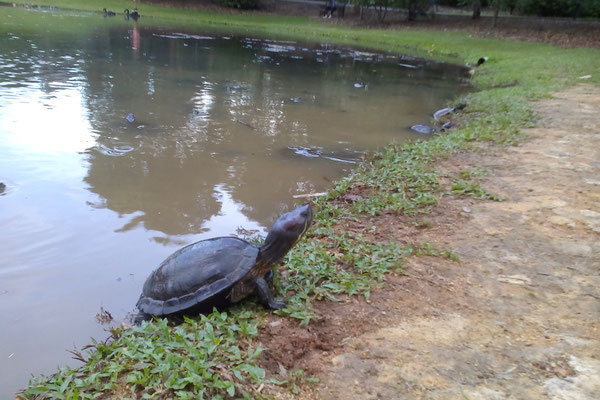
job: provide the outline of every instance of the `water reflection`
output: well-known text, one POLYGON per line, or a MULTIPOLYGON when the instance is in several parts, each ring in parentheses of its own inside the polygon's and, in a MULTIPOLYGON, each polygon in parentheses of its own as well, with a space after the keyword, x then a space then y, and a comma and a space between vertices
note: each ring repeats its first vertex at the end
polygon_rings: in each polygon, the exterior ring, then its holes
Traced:
MULTIPOLYGON (((212 190, 219 185, 231 187, 237 201, 249 205, 248 217, 262 222, 273 215, 273 205, 282 202, 273 198, 287 198, 298 191, 298 167, 312 169, 312 173, 324 165, 295 163, 280 154, 286 149, 318 149, 322 159, 349 164, 354 163, 365 150, 370 150, 397 137, 402 130, 398 120, 381 121, 381 115, 394 115, 399 105, 409 109, 422 109, 422 103, 433 96, 438 102, 440 88, 430 93, 412 93, 396 99, 392 97, 401 82, 409 90, 415 86, 412 73, 400 73, 394 57, 350 50, 323 48, 311 49, 294 44, 246 38, 238 39, 176 33, 141 32, 131 54, 125 46, 106 49, 111 56, 106 62, 96 61, 91 72, 99 71, 98 79, 90 83, 87 97, 93 131, 102 132, 97 139, 97 145, 89 150, 89 171, 85 179, 91 191, 106 199, 105 205, 121 215, 142 211, 144 216, 136 216, 136 224, 127 223, 119 231, 140 226, 174 235, 202 232, 204 223, 219 211, 212 190), (369 91, 355 89, 356 80, 369 80, 369 91), (278 175, 277 188, 265 176, 278 175), (135 114, 135 122, 129 122, 123 117, 129 113, 135 114), (137 62, 135 54, 140 54, 144 62, 137 62)), ((449 83, 440 77, 441 66, 419 60, 422 79, 440 80, 442 89, 449 83)), ((329 168, 339 173, 350 167, 337 165, 329 168)), ((323 189, 323 179, 307 179, 323 189)), ((117 42, 122 32, 117 32, 112 40, 117 42)))
POLYGON ((460 69, 407 56, 396 56, 327 46, 309 47, 290 42, 158 31, 135 20, 103 30, 71 49, 66 42, 37 43, 31 39, 21 40, 18 51, 4 53, 3 96, 17 100, 3 105, 2 125, 15 146, 33 151, 85 152, 87 189, 101 197, 101 204, 122 216, 136 213, 135 222, 128 221, 116 231, 121 232, 141 226, 172 236, 203 232, 203 224, 219 211, 213 193, 218 184, 228 186, 238 202, 248 205, 248 217, 264 223, 280 205, 300 190, 325 189, 327 182, 347 170, 365 152, 407 135, 408 119, 423 115, 456 89, 460 69), (333 163, 322 172, 324 165, 306 160, 295 160, 293 156, 311 154, 333 163), (22 89, 35 86, 43 95, 22 89), (264 176, 277 176, 276 185, 264 176), (12 92, 5 89, 19 82, 12 92), (281 156, 291 149, 290 158, 281 156))

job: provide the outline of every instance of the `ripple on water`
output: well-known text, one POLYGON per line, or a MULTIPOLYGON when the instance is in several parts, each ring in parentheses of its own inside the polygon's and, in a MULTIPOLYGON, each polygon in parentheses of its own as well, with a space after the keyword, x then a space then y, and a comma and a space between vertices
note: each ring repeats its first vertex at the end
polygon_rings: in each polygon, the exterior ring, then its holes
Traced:
POLYGON ((299 146, 290 146, 286 148, 296 155, 309 158, 321 158, 336 162, 352 164, 356 164, 358 159, 362 156, 362 152, 350 149, 343 149, 331 151, 327 151, 320 147, 312 146, 313 147, 299 146))
MULTIPOLYGON (((19 184, 6 176, 4 176, 0 175, 0 196, 8 195, 14 193, 18 190, 19 190, 19 184)), ((0 226, 2 226, 2 223, 0 223, 0 226)))
POLYGON ((109 146, 103 145, 99 145, 94 147, 94 149, 103 154, 109 156, 122 156, 136 149, 129 144, 121 143, 122 144, 117 144, 109 146))
POLYGON ((215 37, 190 34, 180 33, 175 32, 171 33, 159 34, 156 33, 152 36, 170 39, 185 39, 206 40, 213 40, 216 38, 215 37))

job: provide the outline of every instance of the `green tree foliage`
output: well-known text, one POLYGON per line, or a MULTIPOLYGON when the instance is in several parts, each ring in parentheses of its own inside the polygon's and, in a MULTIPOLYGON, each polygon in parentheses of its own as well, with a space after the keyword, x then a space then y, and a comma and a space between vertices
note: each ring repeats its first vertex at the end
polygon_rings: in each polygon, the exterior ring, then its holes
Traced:
POLYGON ((460 0, 436 0, 436 4, 439 6, 458 7, 460 6, 459 1, 460 0))
MULTIPOLYGON (((573 17, 578 1, 581 3, 577 17, 600 18, 600 0, 437 0, 435 3, 439 6, 460 7, 473 10, 472 18, 479 18, 483 9, 493 11, 495 19, 501 10, 511 14, 562 17, 573 17)), ((425 15, 431 5, 431 0, 350 0, 350 2, 358 6, 374 9, 377 13, 380 23, 384 20, 387 14, 388 8, 397 8, 408 10, 408 20, 414 20, 420 15, 425 15)), ((220 0, 224 1, 253 1, 251 0, 220 0)))
POLYGON ((573 17, 579 1, 580 2, 578 17, 596 18, 600 18, 600 0, 438 0, 436 4, 452 7, 458 7, 471 8, 473 11, 473 18, 478 18, 482 9, 491 9, 495 13, 499 11, 506 11, 511 14, 516 13, 523 15, 531 15, 547 17, 573 17))
POLYGON ((258 5, 256 0, 217 0, 218 3, 224 6, 232 8, 243 9, 256 9, 258 5))
MULTIPOLYGON (((517 8, 520 13, 527 15, 549 16, 566 17, 572 17, 577 7, 578 0, 517 0, 517 8)), ((579 17, 600 17, 600 0, 581 0, 580 2, 579 17)))
POLYGON ((520 10, 525 14, 533 14, 543 16, 569 16, 574 8, 576 2, 571 0, 521 0, 519 5, 520 10))
POLYGON ((361 7, 374 9, 377 13, 379 22, 384 21, 389 8, 397 8, 405 10, 409 9, 409 20, 413 20, 416 19, 417 15, 425 15, 431 4, 431 0, 352 0, 349 2, 361 7))

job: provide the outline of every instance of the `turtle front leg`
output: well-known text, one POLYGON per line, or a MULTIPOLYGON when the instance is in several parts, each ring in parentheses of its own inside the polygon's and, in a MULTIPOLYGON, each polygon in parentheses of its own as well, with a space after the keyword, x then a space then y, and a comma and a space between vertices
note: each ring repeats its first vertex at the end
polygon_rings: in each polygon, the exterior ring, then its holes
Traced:
POLYGON ((274 298, 270 291, 267 283, 264 277, 258 277, 253 280, 256 286, 256 292, 260 301, 263 305, 272 309, 277 310, 281 309, 285 307, 285 302, 280 298, 274 298))
POLYGON ((270 282, 272 281, 274 277, 274 273, 273 269, 269 269, 269 271, 264 275, 264 279, 268 282, 270 282))

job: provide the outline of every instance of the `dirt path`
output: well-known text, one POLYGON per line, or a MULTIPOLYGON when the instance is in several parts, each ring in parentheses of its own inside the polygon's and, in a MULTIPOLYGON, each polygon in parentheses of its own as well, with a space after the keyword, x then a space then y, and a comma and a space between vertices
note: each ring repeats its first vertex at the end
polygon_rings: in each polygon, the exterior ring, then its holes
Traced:
POLYGON ((600 399, 600 206, 600 88, 580 86, 538 103, 536 107, 540 118, 536 128, 528 130, 530 137, 519 146, 488 154, 461 154, 441 166, 451 172, 481 165, 490 171, 482 186, 506 198, 504 202, 478 201, 470 199, 446 198, 443 207, 427 218, 432 227, 421 231, 391 222, 389 216, 370 221, 388 232, 445 245, 455 250, 461 258, 458 262, 431 257, 412 258, 406 276, 391 276, 385 289, 375 292, 370 303, 358 300, 346 305, 324 305, 319 309, 324 319, 307 331, 294 333, 287 327, 271 328, 268 335, 284 335, 269 347, 279 352, 270 360, 284 369, 293 364, 306 368, 321 379, 311 393, 304 393, 298 398, 337 399, 470 399, 548 399, 567 400, 600 399))

